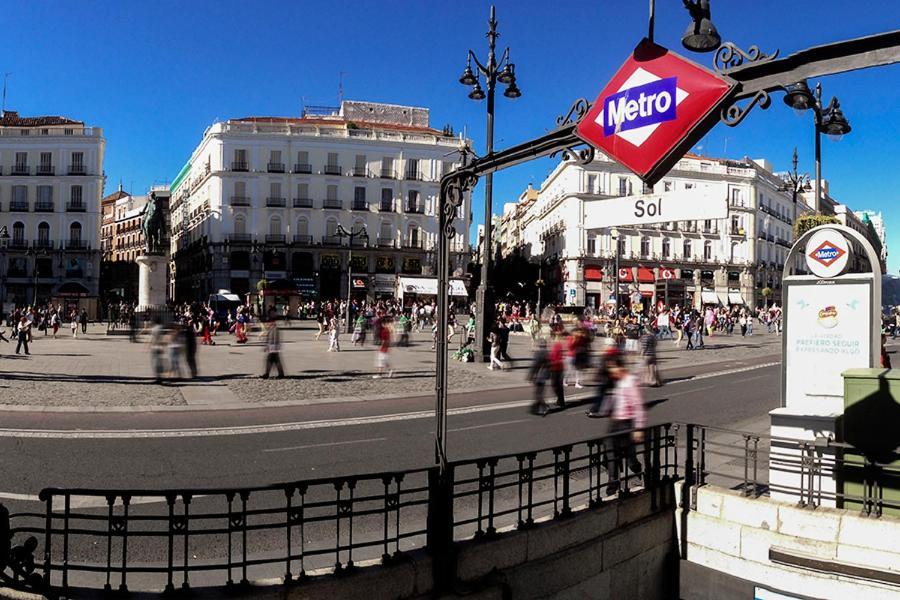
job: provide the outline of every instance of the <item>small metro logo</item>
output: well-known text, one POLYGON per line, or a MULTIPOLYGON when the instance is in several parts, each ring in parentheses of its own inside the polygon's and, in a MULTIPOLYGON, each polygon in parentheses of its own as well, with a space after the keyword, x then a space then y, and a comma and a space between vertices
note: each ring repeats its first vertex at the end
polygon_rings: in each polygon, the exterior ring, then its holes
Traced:
POLYGON ((826 267, 830 266, 842 257, 846 252, 846 251, 834 244, 826 240, 808 255, 814 260, 826 267))

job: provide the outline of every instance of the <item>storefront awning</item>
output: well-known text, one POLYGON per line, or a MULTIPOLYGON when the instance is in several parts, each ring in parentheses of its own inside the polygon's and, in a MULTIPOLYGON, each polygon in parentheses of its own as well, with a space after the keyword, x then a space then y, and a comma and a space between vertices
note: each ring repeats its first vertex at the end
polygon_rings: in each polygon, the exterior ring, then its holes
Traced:
MULTIPOLYGON (((428 295, 437 296, 437 278, 418 278, 400 277, 400 288, 404 294, 428 295)), ((463 282, 458 279, 449 279, 449 292, 450 296, 458 296, 467 297, 468 293, 463 282)))
POLYGON ((638 266, 638 281, 642 283, 651 283, 655 281, 655 276, 652 268, 642 266, 638 266))
POLYGON ((712 304, 719 305, 719 299, 717 295, 712 291, 707 291, 705 290, 701 292, 701 299, 703 304, 712 304))
POLYGON ((744 300, 741 294, 733 292, 729 292, 728 297, 730 304, 737 305, 741 305, 745 304, 744 300))
POLYGON ((717 294, 719 304, 720 304, 727 307, 729 305, 728 298, 726 294, 717 294))

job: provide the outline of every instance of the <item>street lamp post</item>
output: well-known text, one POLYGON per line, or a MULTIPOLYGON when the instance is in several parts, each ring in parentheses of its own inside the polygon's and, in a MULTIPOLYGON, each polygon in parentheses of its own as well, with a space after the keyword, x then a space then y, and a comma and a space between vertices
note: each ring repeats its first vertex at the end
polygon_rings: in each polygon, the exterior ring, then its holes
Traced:
POLYGON ((780 191, 786 191, 791 193, 793 206, 793 220, 796 221, 797 217, 797 199, 800 192, 809 190, 810 186, 809 175, 798 173, 798 159, 797 148, 795 147, 793 152, 792 163, 792 170, 783 176, 784 185, 780 187, 780 191))
POLYGON ((352 227, 349 231, 343 228, 342 224, 338 224, 335 232, 335 236, 348 238, 348 279, 347 302, 345 313, 346 325, 348 332, 352 331, 352 325, 350 321, 350 308, 352 296, 352 254, 353 240, 358 237, 368 240, 367 228, 363 226, 358 230, 353 230, 352 227))
POLYGON ((615 315, 618 316, 619 308, 619 245, 618 241, 620 236, 618 229, 612 228, 610 231, 610 236, 615 248, 615 255, 614 298, 614 303, 615 315))
POLYGON ((539 277, 536 283, 538 290, 537 305, 535 314, 536 318, 540 319, 541 310, 541 300, 542 288, 545 284, 543 276, 543 270, 545 265, 548 266, 558 261, 558 254, 554 254, 548 257, 542 257, 539 264, 539 277))
POLYGON ((798 111, 813 110, 815 130, 815 211, 821 211, 821 134, 824 133, 834 139, 839 139, 852 130, 848 121, 844 116, 837 98, 833 96, 827 105, 822 105, 822 91, 821 84, 817 83, 814 93, 810 90, 806 81, 802 80, 786 88, 787 92, 784 99, 785 103, 798 111))
MULTIPOLYGON (((487 98, 486 144, 486 152, 489 156, 493 151, 493 138, 495 87, 498 82, 507 86, 503 96, 513 99, 520 97, 521 93, 516 84, 515 65, 509 60, 509 47, 504 50, 498 63, 495 52, 496 40, 499 35, 497 28, 498 23, 495 17, 495 9, 492 5, 487 35, 489 42, 489 51, 487 64, 482 64, 472 50, 468 50, 467 65, 459 80, 461 84, 473 87, 468 97, 473 100, 479 101, 487 98), (484 77, 487 94, 482 89, 479 75, 484 77), (472 71, 472 62, 476 63, 476 71, 472 71)), ((482 260, 480 284, 476 292, 476 342, 481 349, 483 361, 489 356, 489 349, 486 333, 493 316, 493 300, 489 286, 490 253, 492 249, 492 174, 485 175, 484 250, 482 260)))

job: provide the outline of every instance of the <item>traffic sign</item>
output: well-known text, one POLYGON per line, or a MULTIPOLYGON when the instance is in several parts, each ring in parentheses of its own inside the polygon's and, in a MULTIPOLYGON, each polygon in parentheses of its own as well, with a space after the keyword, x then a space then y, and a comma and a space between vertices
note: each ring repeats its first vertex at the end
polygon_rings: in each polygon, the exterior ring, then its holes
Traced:
POLYGON ((814 233, 807 242, 804 253, 807 265, 816 276, 823 278, 831 278, 842 274, 848 266, 851 250, 849 243, 842 233, 833 229, 823 229, 814 233))
POLYGON ((727 199, 724 194, 718 196, 697 191, 678 191, 666 193, 612 198, 585 202, 584 228, 588 229, 618 226, 637 225, 706 219, 728 219, 727 199))
POLYGON ((657 181, 704 135, 715 125, 718 115, 716 110, 726 101, 736 86, 736 82, 712 72, 656 44, 644 39, 602 91, 576 128, 576 133, 581 139, 603 151, 630 169, 651 185, 657 181))

